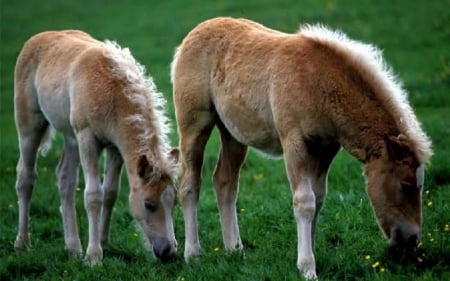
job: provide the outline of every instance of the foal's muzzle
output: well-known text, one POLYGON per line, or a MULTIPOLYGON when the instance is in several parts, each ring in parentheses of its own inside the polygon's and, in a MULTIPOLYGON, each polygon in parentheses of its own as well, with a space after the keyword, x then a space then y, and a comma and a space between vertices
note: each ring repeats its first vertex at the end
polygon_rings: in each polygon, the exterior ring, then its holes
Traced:
POLYGON ((171 243, 167 238, 158 236, 153 239, 153 252, 156 257, 161 261, 164 263, 172 260, 176 257, 177 249, 177 245, 175 241, 175 243, 171 243))
POLYGON ((404 249, 408 250, 412 250, 416 247, 420 240, 420 232, 418 228, 410 224, 406 223, 397 223, 391 230, 390 240, 390 244, 391 248, 404 249))

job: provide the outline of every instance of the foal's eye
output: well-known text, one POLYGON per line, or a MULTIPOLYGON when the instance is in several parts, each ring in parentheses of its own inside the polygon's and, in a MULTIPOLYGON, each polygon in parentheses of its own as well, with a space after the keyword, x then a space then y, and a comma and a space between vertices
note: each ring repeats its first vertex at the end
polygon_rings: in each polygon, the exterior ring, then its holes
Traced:
POLYGON ((149 211, 151 212, 155 212, 157 209, 157 205, 155 203, 147 201, 145 201, 144 204, 145 208, 149 211))
POLYGON ((401 189, 403 193, 407 196, 413 196, 415 195, 417 190, 418 190, 415 186, 407 182, 402 182, 401 185, 401 189))

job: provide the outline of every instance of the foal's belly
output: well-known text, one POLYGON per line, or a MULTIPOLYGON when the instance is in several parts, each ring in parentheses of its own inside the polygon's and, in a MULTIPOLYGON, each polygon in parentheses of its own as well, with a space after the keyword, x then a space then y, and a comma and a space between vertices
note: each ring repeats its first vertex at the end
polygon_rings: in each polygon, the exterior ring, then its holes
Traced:
POLYGON ((282 154, 282 149, 281 144, 270 113, 262 111, 254 110, 243 103, 235 102, 223 102, 219 103, 216 103, 216 110, 222 122, 233 137, 241 143, 252 147, 265 153, 274 156, 278 156, 282 154))
POLYGON ((37 80, 36 84, 37 86, 37 90, 39 105, 41 111, 44 115, 47 120, 51 125, 54 128, 65 135, 74 136, 73 129, 70 123, 70 102, 67 91, 64 86, 56 82, 52 83, 46 82, 42 82, 42 80, 37 80))

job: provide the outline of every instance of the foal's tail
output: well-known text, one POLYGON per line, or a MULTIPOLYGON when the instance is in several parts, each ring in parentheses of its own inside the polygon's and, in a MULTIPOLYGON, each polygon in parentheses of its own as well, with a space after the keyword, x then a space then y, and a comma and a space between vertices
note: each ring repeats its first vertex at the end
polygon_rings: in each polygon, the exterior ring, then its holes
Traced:
POLYGON ((42 139, 41 140, 38 151, 39 151, 42 156, 46 156, 51 147, 55 134, 55 129, 51 126, 49 125, 46 129, 46 130, 42 139))

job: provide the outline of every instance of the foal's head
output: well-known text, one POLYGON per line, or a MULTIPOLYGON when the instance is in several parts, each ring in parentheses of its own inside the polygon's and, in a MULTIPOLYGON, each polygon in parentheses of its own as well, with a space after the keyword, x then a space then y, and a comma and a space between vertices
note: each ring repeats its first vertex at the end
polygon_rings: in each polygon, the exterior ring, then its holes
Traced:
MULTIPOLYGON (((171 175, 166 172, 159 170, 150 163, 144 154, 138 158, 137 167, 138 178, 131 190, 129 200, 133 216, 138 222, 147 240, 151 246, 154 255, 163 262, 169 261, 175 257, 177 252, 177 243, 174 232, 173 223, 173 211, 176 201, 176 190, 173 183, 171 175)), ((173 150, 168 160, 176 162, 176 158, 178 154, 178 150, 173 150)))
POLYGON ((381 157, 368 162, 365 167, 365 172, 367 183, 367 191, 379 224, 384 233, 389 240, 391 246, 397 248, 412 249, 416 246, 420 239, 421 226, 422 222, 421 203, 422 188, 424 179, 424 167, 419 162, 405 136, 401 135, 398 137, 385 137, 381 157))

